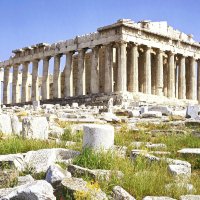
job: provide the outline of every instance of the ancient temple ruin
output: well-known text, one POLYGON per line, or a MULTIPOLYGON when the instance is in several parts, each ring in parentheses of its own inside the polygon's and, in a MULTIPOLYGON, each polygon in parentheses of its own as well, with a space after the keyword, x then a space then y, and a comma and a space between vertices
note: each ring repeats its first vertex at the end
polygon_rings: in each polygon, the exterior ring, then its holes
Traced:
POLYGON ((122 92, 129 92, 135 94, 142 94, 163 97, 180 99, 197 100, 200 102, 200 43, 193 40, 193 36, 186 34, 174 29, 165 22, 159 22, 143 21, 136 23, 127 19, 122 19, 113 24, 106 26, 97 29, 97 32, 77 37, 50 45, 45 43, 42 43, 19 49, 13 51, 14 55, 7 60, 0 63, 0 79, 2 83, 3 91, 3 104, 11 104, 24 103, 30 101, 56 99, 69 97, 102 93, 106 94, 122 92), (63 71, 60 70, 60 61, 61 57, 65 57, 66 61, 65 66, 63 71), (38 76, 39 61, 43 62, 42 77, 38 76), (49 73, 49 60, 53 58, 53 75, 49 73), (32 66, 32 72, 28 71, 30 63, 32 66), (12 96, 10 93, 11 88, 12 89, 12 96), (10 86, 12 81, 12 88, 10 86))

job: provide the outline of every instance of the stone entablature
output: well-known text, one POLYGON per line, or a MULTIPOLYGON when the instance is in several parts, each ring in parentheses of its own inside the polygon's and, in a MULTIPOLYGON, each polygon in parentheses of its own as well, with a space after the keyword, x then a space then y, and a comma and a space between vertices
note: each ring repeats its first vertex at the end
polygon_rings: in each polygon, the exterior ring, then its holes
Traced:
POLYGON ((8 83, 9 69, 13 66, 12 103, 26 102, 29 100, 28 95, 28 74, 32 73, 31 94, 31 100, 40 100, 39 88, 41 85, 41 98, 44 100, 51 98, 57 98, 90 94, 120 92, 139 92, 172 98, 200 100, 200 71, 199 67, 200 63, 200 44, 194 41, 192 35, 187 35, 167 25, 167 22, 157 22, 143 21, 136 23, 126 19, 122 19, 111 25, 98 28, 96 33, 76 37, 72 39, 52 44, 41 43, 13 51, 14 55, 8 60, 0 62, 0 68, 4 68, 4 91, 3 95, 5 104, 9 103, 8 92, 9 85, 8 83), (49 61, 52 57, 54 61, 54 70, 52 79, 52 83, 50 80, 49 67, 49 61), (66 56, 66 62, 65 67, 61 77, 60 60, 62 56, 66 56), (38 73, 39 61, 43 60, 43 76, 39 78, 38 73), (21 94, 17 89, 21 79, 22 89, 21 94), (20 65, 22 65, 22 77, 18 75, 20 65), (32 62, 32 72, 27 68, 32 62), (20 94, 23 98, 19 99, 20 94), (196 69, 197 64, 197 74, 196 69))

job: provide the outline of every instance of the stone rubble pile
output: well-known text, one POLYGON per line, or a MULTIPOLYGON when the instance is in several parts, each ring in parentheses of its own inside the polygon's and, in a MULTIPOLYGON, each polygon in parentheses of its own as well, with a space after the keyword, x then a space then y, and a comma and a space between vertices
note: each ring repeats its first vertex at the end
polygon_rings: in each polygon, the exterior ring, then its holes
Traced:
MULTIPOLYGON (((108 123, 115 125, 125 122, 131 130, 137 130, 136 123, 138 122, 145 123, 149 122, 157 124, 161 122, 166 123, 171 123, 175 126, 188 123, 200 124, 199 111, 199 106, 178 107, 153 105, 137 106, 114 106, 111 99, 107 108, 100 106, 80 106, 76 103, 64 106, 47 104, 42 105, 38 104, 31 106, 27 105, 22 107, 7 107, 3 106, 0 116, 0 131, 4 137, 8 137, 12 135, 20 136, 26 139, 34 139, 47 140, 56 139, 55 141, 59 143, 59 138, 63 135, 66 130, 62 127, 62 123, 75 122, 78 124, 70 125, 72 135, 79 131, 83 131, 83 149, 90 148, 97 152, 100 150, 110 150, 125 158, 127 147, 119 146, 114 146, 114 127, 108 123)), ((15 187, 0 189, 0 200, 23 199, 38 199, 51 200, 56 199, 55 192, 61 188, 66 191, 66 195, 74 198, 75 193, 84 192, 89 194, 95 199, 133 200, 136 199, 132 196, 120 186, 113 187, 113 192, 112 197, 108 197, 100 188, 97 190, 91 190, 88 186, 87 182, 82 179, 82 175, 87 175, 96 180, 102 179, 107 181, 113 173, 119 179, 125 175, 120 171, 115 171, 100 169, 90 169, 71 164, 74 158, 78 156, 81 152, 62 148, 53 148, 51 149, 42 149, 35 151, 30 151, 23 153, 4 155, 0 155, 0 166, 8 164, 10 169, 14 169, 17 171, 16 176, 18 183, 15 187), (36 180, 31 176, 42 173, 46 174, 44 180, 36 180), (32 174, 19 176, 17 172, 23 172, 30 168, 32 174), (68 165, 66 171, 58 165, 60 162, 68 165)), ((186 182, 180 182, 177 187, 185 187, 190 192, 195 190, 194 186, 187 181, 191 175, 191 164, 185 161, 173 159, 166 157, 171 153, 166 151, 167 145, 163 143, 155 143, 135 141, 130 141, 132 148, 130 159, 134 162, 136 158, 140 156, 150 162, 166 162, 168 167, 167 169, 175 179, 186 180, 186 182)), ((186 148, 176 152, 180 154, 191 154, 200 155, 200 148, 186 148)), ((169 200, 173 198, 167 197, 162 197, 147 196, 142 200, 169 200)), ((199 195, 186 195, 179 198, 182 200, 193 200, 200 199, 199 195)), ((76 145, 77 142, 67 141, 65 145, 76 145)), ((158 129, 153 131, 148 134, 160 134, 158 129)), ((166 185, 166 189, 173 187, 173 183, 166 185)), ((165 134, 171 134, 169 129, 165 134)))

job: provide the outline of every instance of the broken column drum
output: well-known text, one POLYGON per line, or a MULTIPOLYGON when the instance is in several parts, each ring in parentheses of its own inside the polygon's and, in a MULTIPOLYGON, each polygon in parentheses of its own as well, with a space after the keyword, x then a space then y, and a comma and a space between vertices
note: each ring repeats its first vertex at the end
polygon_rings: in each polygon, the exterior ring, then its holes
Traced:
POLYGON ((110 125, 89 124, 88 124, 83 126, 84 133, 83 138, 83 148, 89 148, 99 150, 107 150, 113 147, 114 143, 114 127, 110 125))
POLYGON ((135 94, 143 93, 148 99, 151 94, 160 98, 178 99, 192 101, 200 100, 200 44, 193 39, 192 35, 188 35, 180 31, 174 29, 164 21, 160 22, 142 21, 136 23, 128 19, 122 19, 111 25, 98 28, 96 32, 89 34, 75 37, 75 38, 51 44, 41 43, 12 51, 13 55, 7 60, 0 62, 0 79, 2 83, 0 86, 0 91, 3 91, 3 104, 12 104, 25 103, 30 101, 47 100, 65 98, 102 93, 107 94, 114 93, 118 94, 128 92, 135 94), (37 73, 41 71, 43 72, 42 77, 37 73), (53 74, 49 74, 51 68, 53 70, 53 74), (62 60, 66 61, 62 67, 62 60))

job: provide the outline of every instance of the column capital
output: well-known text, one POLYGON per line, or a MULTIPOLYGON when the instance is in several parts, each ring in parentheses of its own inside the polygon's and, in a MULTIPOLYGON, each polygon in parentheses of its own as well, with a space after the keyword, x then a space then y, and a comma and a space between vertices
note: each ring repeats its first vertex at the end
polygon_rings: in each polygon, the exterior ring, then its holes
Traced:
POLYGON ((37 63, 41 60, 37 59, 32 60, 33 63, 37 63))
POLYGON ((102 46, 107 47, 114 47, 116 45, 117 47, 117 43, 111 43, 113 42, 109 43, 106 43, 102 46))
POLYGON ((69 51, 65 52, 65 55, 68 56, 68 55, 72 56, 75 52, 76 51, 69 51))
POLYGON ((152 47, 148 45, 144 45, 143 48, 145 51, 152 49, 150 48, 152 47))
POLYGON ((187 56, 183 54, 178 54, 178 57, 181 58, 186 58, 187 56))
POLYGON ((15 63, 13 66, 15 69, 15 67, 19 67, 20 64, 19 63, 15 63))
POLYGON ((138 47, 140 45, 137 43, 129 42, 128 44, 127 42, 127 47, 131 47, 130 48, 134 47, 138 47))
POLYGON ((61 58, 63 54, 61 53, 57 53, 59 54, 54 54, 54 57, 61 58))
POLYGON ((49 56, 46 57, 44 57, 43 60, 48 61, 52 58, 49 56))
POLYGON ((22 65, 27 65, 31 62, 29 61, 26 61, 22 62, 22 65))
POLYGON ((187 57, 190 59, 188 60, 195 60, 196 62, 196 58, 192 56, 187 57))
POLYGON ((97 46, 93 46, 92 45, 91 50, 96 50, 100 49, 101 46, 99 45, 95 45, 97 46))
POLYGON ((164 53, 164 50, 159 48, 155 50, 157 54, 158 53, 164 53))
POLYGON ((166 53, 170 56, 171 56, 175 55, 175 51, 169 51, 166 53))
POLYGON ((4 69, 4 70, 8 68, 12 68, 10 67, 12 66, 8 65, 3 67, 4 69))
POLYGON ((123 40, 120 40, 115 42, 117 46, 123 45, 123 44, 127 46, 128 43, 127 42, 123 40))

